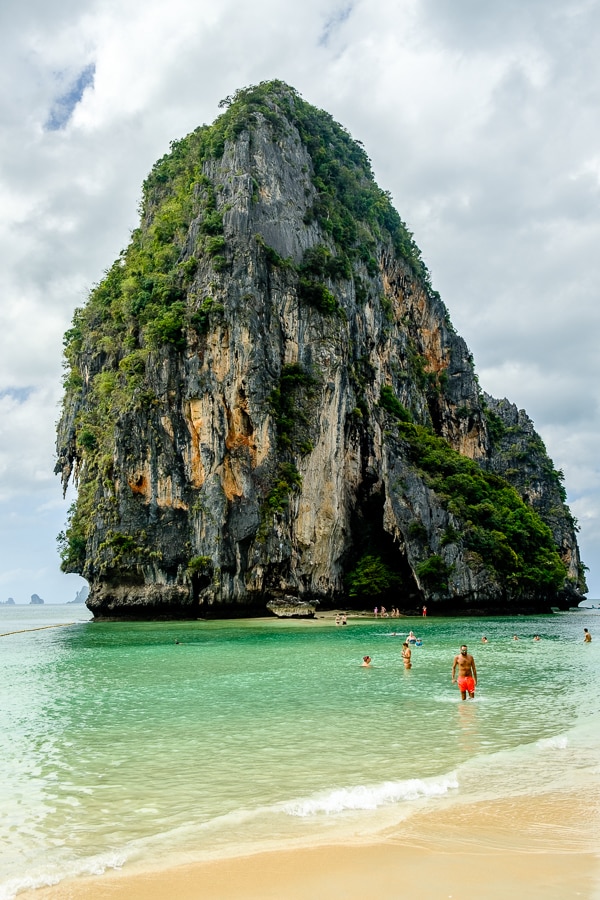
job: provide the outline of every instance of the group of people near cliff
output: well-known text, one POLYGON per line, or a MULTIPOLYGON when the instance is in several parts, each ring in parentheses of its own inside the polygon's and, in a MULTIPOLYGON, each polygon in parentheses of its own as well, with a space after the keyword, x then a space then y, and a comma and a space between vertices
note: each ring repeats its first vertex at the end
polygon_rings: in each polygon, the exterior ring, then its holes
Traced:
MULTIPOLYGON (((468 653, 467 646, 463 644, 460 649, 460 653, 454 657, 452 669, 452 683, 457 682, 463 700, 466 700, 467 695, 474 700, 475 689, 477 682, 477 674, 475 662, 473 656, 468 653), (455 678, 455 674, 458 669, 458 678, 455 678)), ((411 647, 408 640, 402 644, 402 657, 405 670, 412 668, 412 654, 411 647)), ((372 663, 372 659, 369 655, 365 655, 361 664, 362 667, 371 667, 372 663)))
MULTIPOLYGON (((374 614, 375 618, 379 617, 384 618, 390 617, 394 618, 398 618, 402 615, 400 612, 399 608, 393 607, 389 613, 383 605, 381 608, 376 606, 374 609, 374 614)), ((423 617, 427 617, 427 607, 422 605, 421 613, 423 617)))
MULTIPOLYGON (((477 683, 477 671, 474 657, 468 651, 467 644, 462 644, 459 652, 453 659, 451 678, 453 684, 457 683, 463 701, 469 698, 474 700, 477 683)), ((412 668, 412 660, 411 645, 418 641, 411 630, 402 646, 402 658, 405 670, 412 668)), ((592 636, 588 629, 584 627, 584 643, 592 642, 592 636)), ((370 667, 373 659, 368 655, 363 657, 362 667, 370 667)), ((540 637, 537 633, 532 640, 539 641, 540 637)), ((483 636, 482 643, 488 643, 487 637, 483 636)), ((512 640, 518 640, 516 633, 512 640)))

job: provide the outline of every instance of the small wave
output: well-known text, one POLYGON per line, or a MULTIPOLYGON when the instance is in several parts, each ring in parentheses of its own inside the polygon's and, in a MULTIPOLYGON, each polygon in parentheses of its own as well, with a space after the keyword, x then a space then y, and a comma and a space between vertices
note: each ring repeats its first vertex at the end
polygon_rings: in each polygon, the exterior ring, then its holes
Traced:
POLYGON ((455 773, 441 778, 428 780, 412 779, 396 782, 386 782, 376 785, 360 785, 348 788, 342 788, 284 804, 282 810, 292 816, 305 817, 323 813, 330 815, 343 812, 345 810, 374 810, 381 806, 400 802, 441 796, 458 787, 458 781, 455 773))
POLYGON ((18 894, 28 890, 35 890, 40 888, 53 886, 67 878, 90 875, 102 875, 107 869, 121 869, 127 858, 125 853, 114 852, 99 855, 80 860, 74 860, 67 863, 59 871, 57 866, 53 865, 46 870, 26 876, 10 878, 0 885, 0 900, 13 900, 18 894))
POLYGON ((566 735, 560 735, 551 738, 541 739, 536 742, 536 746, 540 749, 555 749, 562 750, 567 748, 568 744, 568 739, 566 735))

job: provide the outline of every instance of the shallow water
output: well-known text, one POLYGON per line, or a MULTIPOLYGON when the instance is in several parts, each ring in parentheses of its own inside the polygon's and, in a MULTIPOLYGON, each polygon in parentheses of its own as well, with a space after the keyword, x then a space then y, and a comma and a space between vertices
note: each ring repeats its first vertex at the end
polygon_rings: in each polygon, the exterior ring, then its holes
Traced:
POLYGON ((0 793, 0 898, 10 898, 22 888, 55 882, 68 875, 179 855, 191 859, 277 841, 309 841, 345 832, 364 833, 437 804, 459 804, 476 799, 533 796, 540 786, 561 790, 600 784, 596 753, 600 734, 600 701, 596 688, 600 666, 600 613, 580 611, 541 617, 470 619, 350 619, 346 628, 329 623, 264 620, 173 623, 93 623, 81 606, 0 608, 0 633, 80 620, 76 625, 0 636, 0 752, 3 766, 0 793), (464 641, 475 656, 479 677, 476 701, 463 703, 450 677, 453 656, 464 641), (399 657, 403 636, 412 626, 424 644, 413 649, 413 669, 405 671, 399 657), (583 646, 583 626, 597 634, 597 642, 583 646), (364 654, 373 656, 373 669, 359 666, 364 654))

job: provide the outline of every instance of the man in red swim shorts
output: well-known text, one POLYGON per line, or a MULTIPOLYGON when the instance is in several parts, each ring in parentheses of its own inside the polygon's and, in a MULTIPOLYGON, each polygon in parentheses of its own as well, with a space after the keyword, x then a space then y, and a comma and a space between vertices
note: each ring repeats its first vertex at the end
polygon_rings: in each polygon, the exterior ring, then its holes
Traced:
POLYGON ((473 656, 467 653, 467 646, 463 644, 460 649, 460 653, 454 657, 452 669, 452 683, 455 683, 455 673, 458 666, 458 685, 461 695, 463 701, 467 699, 467 692, 471 699, 474 699, 475 688, 477 683, 477 675, 475 663, 473 656))

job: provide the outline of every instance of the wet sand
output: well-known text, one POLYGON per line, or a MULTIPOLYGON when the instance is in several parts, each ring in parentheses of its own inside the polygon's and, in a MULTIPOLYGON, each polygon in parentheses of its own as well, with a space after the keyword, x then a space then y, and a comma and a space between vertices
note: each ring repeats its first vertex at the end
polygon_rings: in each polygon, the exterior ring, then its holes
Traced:
POLYGON ((380 835, 377 843, 357 843, 282 850, 142 872, 127 870, 78 880, 20 895, 20 900, 194 900, 282 900, 355 900, 374 895, 380 900, 396 900, 406 894, 413 900, 438 900, 468 895, 475 900, 505 900, 513 891, 530 900, 566 900, 570 898, 600 898, 600 862, 596 842, 600 797, 565 792, 461 805, 440 813, 422 813, 380 835))

